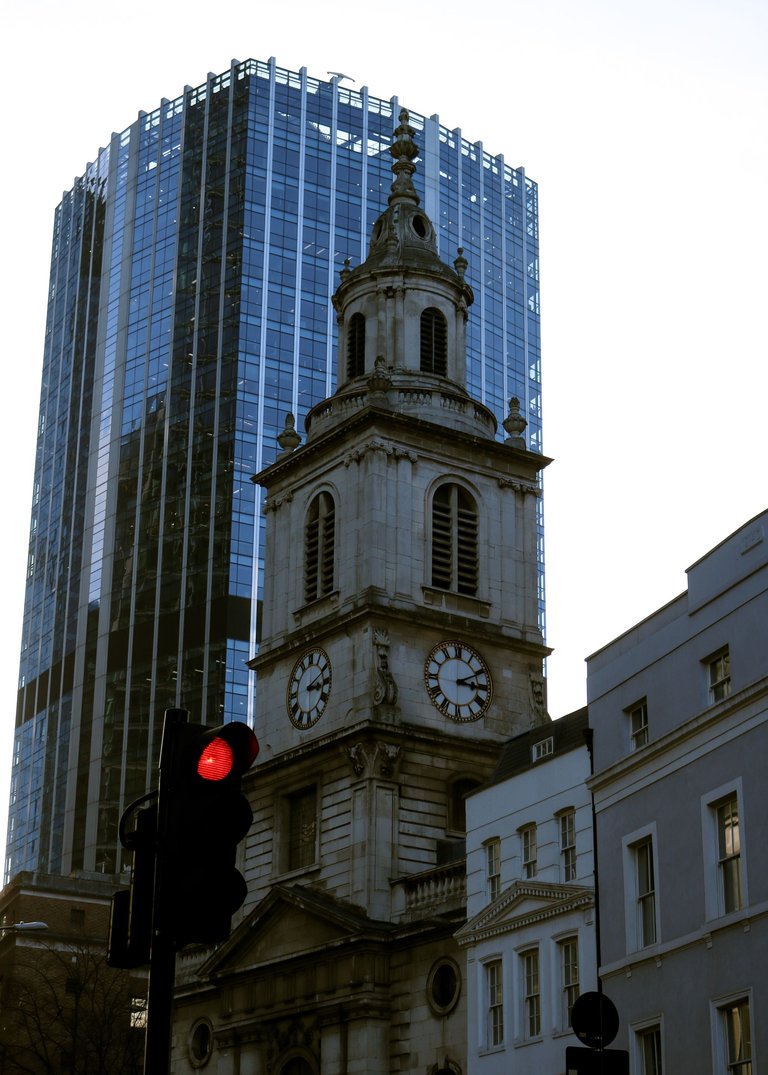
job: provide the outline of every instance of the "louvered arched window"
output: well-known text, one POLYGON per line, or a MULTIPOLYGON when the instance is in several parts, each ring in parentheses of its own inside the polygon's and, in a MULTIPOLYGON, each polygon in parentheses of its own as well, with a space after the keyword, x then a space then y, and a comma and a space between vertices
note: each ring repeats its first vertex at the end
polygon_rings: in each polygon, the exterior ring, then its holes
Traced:
POLYGON ((353 314, 349 321, 347 329, 347 378, 351 379, 361 375, 365 372, 365 316, 359 312, 353 314))
POLYGON ((420 371, 446 376, 447 372, 447 320, 437 308, 429 307, 422 312, 420 322, 420 371))
POLYGON ((334 500, 329 492, 323 491, 314 498, 310 506, 307 518, 305 537, 305 601, 311 601, 330 593, 334 586, 335 505, 334 500))
POLYGON ((465 489, 454 483, 447 483, 440 486, 434 494, 432 504, 432 585, 437 588, 476 597, 478 589, 478 512, 474 499, 465 489))

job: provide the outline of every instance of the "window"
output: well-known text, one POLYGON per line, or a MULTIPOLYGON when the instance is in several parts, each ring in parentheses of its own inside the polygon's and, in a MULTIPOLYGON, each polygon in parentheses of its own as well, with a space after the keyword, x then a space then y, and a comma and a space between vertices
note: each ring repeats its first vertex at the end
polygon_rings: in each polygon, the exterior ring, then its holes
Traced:
POLYGON ((335 503, 330 493, 322 491, 311 502, 307 518, 305 541, 305 600, 309 602, 332 592, 334 580, 335 503))
POLYGON ((727 648, 718 654, 710 658, 705 662, 708 669, 709 699, 711 705, 721 701, 730 695, 731 691, 730 662, 729 653, 727 648))
POLYGON ((472 778, 465 777, 454 780, 450 785, 448 791, 448 831, 459 833, 466 833, 466 797, 479 786, 480 782, 472 778))
POLYGON ((500 840, 497 836, 485 842, 486 858, 486 871, 488 898, 491 902, 499 895, 501 886, 500 869, 500 840))
POLYGON ((646 745, 648 741, 648 721, 647 702, 644 700, 627 710, 630 733, 630 745, 632 750, 636 750, 646 745))
POLYGON ((420 325, 420 371, 446 376, 447 372, 447 322, 442 313, 434 307, 430 307, 422 311, 420 325))
POLYGON ((539 954, 538 949, 533 949, 521 955, 523 978, 523 1021, 524 1037, 528 1039, 535 1038, 541 1034, 540 988, 539 977, 539 954))
POLYGON ((534 763, 552 754, 553 752, 553 737, 551 736, 534 744, 531 749, 531 758, 534 763))
POLYGON ((458 966, 454 960, 447 958, 440 958, 432 967, 428 975, 426 992, 429 1005, 436 1015, 448 1015, 455 1007, 458 1002, 461 986, 461 979, 458 966))
POLYGON ((487 1011, 488 1015, 487 1040, 488 1047, 496 1047, 502 1045, 504 1040, 503 990, 502 979, 502 960, 494 960, 485 965, 487 997, 487 1011))
POLYGON ((437 588, 476 597, 478 586, 478 516, 475 501, 467 491, 452 482, 440 486, 435 492, 432 503, 432 585, 437 588))
POLYGON ((753 1068, 752 1061, 751 1026, 749 1000, 745 997, 730 1002, 720 1010, 724 1026, 724 1037, 727 1075, 752 1075, 753 1068))
POLYGON ((363 374, 365 370, 365 317, 360 313, 354 313, 350 318, 347 329, 347 378, 351 379, 363 374))
POLYGON ((739 909, 743 906, 742 895, 739 814, 737 796, 733 795, 716 806, 716 818, 718 845, 718 868, 723 909, 726 914, 739 909))
POLYGON ((648 1026, 636 1032, 636 1043, 641 1075, 662 1075, 661 1038, 661 1027, 657 1024, 648 1026))
POLYGON ((570 1027, 573 1004, 579 995, 579 978, 578 939, 574 937, 559 942, 562 988, 562 1028, 570 1027))
POLYGON ((563 881, 568 882, 576 879, 575 817, 575 810, 569 809, 559 815, 560 847, 563 881))
POLYGON ((317 787, 311 786, 287 797, 287 843, 285 865, 288 871, 300 869, 314 864, 317 857, 317 787))
POLYGON ((131 997, 129 1020, 129 1025, 133 1028, 141 1030, 146 1030, 147 1024, 147 998, 140 996, 131 997))
POLYGON ((537 871, 537 850, 536 825, 530 825, 520 829, 522 872, 523 878, 528 879, 535 878, 537 871))
POLYGON ((656 943, 656 903, 652 839, 647 839, 634 847, 636 878, 637 908, 637 930, 638 948, 646 947, 656 943))

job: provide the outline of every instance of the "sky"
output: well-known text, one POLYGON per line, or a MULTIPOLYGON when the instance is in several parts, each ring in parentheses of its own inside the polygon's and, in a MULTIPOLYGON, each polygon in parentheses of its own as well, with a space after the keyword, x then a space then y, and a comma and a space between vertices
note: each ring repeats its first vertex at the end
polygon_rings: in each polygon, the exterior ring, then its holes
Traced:
POLYGON ((768 297, 768 5, 762 0, 490 0, 425 0, 363 5, 334 0, 277 4, 132 1, 127 7, 90 0, 25 0, 4 16, 0 32, 5 91, 0 176, 0 303, 6 400, 0 434, 5 520, 0 535, 0 846, 4 844, 53 216, 55 206, 114 131, 123 131, 137 116, 239 60, 275 58, 280 66, 321 78, 340 70, 381 98, 395 96, 415 112, 432 115, 525 172, 539 184, 544 451, 554 459, 545 474, 545 501, 549 712, 557 718, 587 701, 584 658, 686 589, 685 568, 767 505, 768 297))

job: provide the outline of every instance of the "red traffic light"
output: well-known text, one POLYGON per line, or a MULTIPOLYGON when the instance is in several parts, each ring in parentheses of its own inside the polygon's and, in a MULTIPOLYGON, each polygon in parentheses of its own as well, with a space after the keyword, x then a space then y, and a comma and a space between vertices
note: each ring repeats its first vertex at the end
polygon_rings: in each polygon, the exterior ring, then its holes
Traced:
POLYGON ((206 745, 199 758, 197 768, 197 772, 203 779, 215 781, 220 780, 228 776, 232 769, 234 760, 232 749, 228 743, 222 738, 218 736, 206 745))
POLYGON ((258 754, 259 748, 256 736, 248 726, 239 722, 233 722, 215 729, 206 737, 197 761, 197 774, 206 781, 221 781, 233 774, 239 776, 249 769, 258 754))

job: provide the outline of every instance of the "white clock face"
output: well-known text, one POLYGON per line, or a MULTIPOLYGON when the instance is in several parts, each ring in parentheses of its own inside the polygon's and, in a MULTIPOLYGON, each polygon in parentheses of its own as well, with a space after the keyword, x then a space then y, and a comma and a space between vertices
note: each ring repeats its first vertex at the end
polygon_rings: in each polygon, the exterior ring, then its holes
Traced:
POLYGON ((291 673, 286 694, 286 704, 289 717, 294 726, 303 730, 313 726, 321 717, 329 699, 332 680, 332 667, 327 655, 322 649, 316 648, 308 651, 298 659, 291 673))
POLYGON ((492 684, 489 669, 480 655, 470 646, 458 640, 451 640, 439 644, 432 649, 425 663, 425 685, 432 704, 445 716, 460 723, 477 720, 488 710, 492 697, 492 684))

